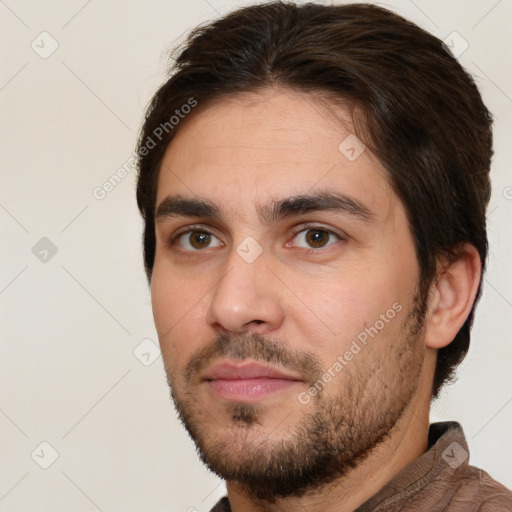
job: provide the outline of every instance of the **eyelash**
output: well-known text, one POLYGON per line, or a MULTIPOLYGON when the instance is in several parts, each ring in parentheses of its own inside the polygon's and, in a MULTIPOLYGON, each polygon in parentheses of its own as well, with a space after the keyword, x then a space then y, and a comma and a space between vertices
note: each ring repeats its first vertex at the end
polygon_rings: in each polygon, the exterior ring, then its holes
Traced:
POLYGON ((332 246, 341 241, 346 241, 346 236, 335 232, 332 230, 320 225, 313 223, 306 223, 300 225, 297 229, 293 230, 293 234, 290 240, 294 240, 300 233, 310 231, 319 231, 328 233, 332 238, 332 236, 338 239, 334 241, 323 247, 317 248, 296 247, 307 254, 317 254, 322 253, 329 250, 332 246))
MULTIPOLYGON (((330 229, 320 225, 307 223, 302 225, 294 231, 290 240, 294 239, 301 233, 305 231, 314 230, 322 231, 334 236, 339 240, 336 241, 346 241, 347 239, 346 235, 339 234, 330 229)), ((187 226, 186 229, 175 234, 170 238, 168 246, 173 248, 183 236, 195 232, 207 233, 218 238, 214 233, 200 225, 187 226)), ((316 248, 310 248, 298 247, 300 249, 308 254, 318 253, 322 252, 322 249, 326 249, 337 242, 334 242, 324 247, 316 248)), ((184 252, 190 254, 195 253, 200 253, 209 249, 207 249, 191 251, 193 250, 180 249, 184 252)))
MULTIPOLYGON (((187 226, 183 231, 179 231, 170 238, 169 243, 169 247, 176 245, 176 244, 182 236, 195 232, 207 233, 216 236, 212 232, 200 225, 187 226)), ((191 252, 190 250, 186 252, 191 252)), ((201 252, 200 250, 196 252, 201 252)))

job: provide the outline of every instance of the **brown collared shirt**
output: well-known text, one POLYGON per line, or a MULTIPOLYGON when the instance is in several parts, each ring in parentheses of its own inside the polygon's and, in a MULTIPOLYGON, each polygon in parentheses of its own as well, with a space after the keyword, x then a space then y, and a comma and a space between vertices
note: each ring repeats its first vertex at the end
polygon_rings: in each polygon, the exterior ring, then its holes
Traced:
MULTIPOLYGON (((469 451, 461 425, 456 422, 441 422, 430 425, 428 451, 407 466, 369 500, 357 508, 355 512, 508 512, 512 512, 512 491, 497 482, 484 471, 469 465, 469 451)), ((210 512, 232 512, 228 499, 224 496, 210 512)))

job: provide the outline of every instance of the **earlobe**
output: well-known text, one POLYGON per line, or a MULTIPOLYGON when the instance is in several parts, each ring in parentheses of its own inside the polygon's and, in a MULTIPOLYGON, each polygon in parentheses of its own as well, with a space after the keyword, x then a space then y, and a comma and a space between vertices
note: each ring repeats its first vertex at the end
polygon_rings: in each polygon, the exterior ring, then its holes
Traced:
POLYGON ((473 245, 464 244, 455 259, 439 263, 437 279, 433 283, 430 291, 429 304, 426 321, 425 342, 427 347, 437 349, 444 347, 451 343, 469 315, 475 299, 481 275, 481 260, 478 252, 473 245))

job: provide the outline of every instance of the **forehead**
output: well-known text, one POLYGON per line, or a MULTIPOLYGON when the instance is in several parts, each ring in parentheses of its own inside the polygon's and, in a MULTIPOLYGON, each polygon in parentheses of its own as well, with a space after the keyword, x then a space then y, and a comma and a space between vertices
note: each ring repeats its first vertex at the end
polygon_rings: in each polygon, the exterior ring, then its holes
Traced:
POLYGON ((352 132, 351 121, 347 111, 321 101, 313 95, 288 89, 274 89, 253 93, 243 93, 223 99, 203 109, 199 107, 180 129, 165 153, 159 175, 157 205, 169 194, 213 199, 221 204, 238 206, 238 211, 249 208, 251 204, 264 204, 269 197, 278 198, 313 192, 318 189, 343 193, 389 214, 397 199, 388 182, 387 173, 373 154, 367 149, 358 154, 364 147, 352 132))

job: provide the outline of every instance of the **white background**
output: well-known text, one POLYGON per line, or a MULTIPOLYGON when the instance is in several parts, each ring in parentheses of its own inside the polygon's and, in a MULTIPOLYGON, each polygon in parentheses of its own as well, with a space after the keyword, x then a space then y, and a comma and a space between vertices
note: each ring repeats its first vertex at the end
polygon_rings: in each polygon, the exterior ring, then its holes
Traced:
MULTIPOLYGON (((0 427, 2 459, 0 475, 0 509, 4 511, 188 511, 208 511, 224 491, 223 483, 203 468, 171 405, 160 356, 147 367, 132 352, 145 338, 157 342, 151 314, 150 296, 143 271, 141 244, 142 225, 135 204, 135 176, 131 173, 101 201, 94 198, 92 189, 103 184, 131 156, 146 103, 164 78, 167 53, 191 27, 249 2, 213 0, 92 1, 82 0, 38 1, 0 0, 2 63, 0 69, 1 148, 0 223, 0 303, 1 347, 0 427), (59 251, 43 263, 31 250, 42 237, 48 237, 59 251), (30 47, 33 40, 41 52, 51 49, 52 39, 38 34, 46 30, 60 46, 45 60, 30 47), (52 462, 52 450, 49 443, 59 456, 46 470, 39 466, 52 462)), ((488 214, 491 251, 484 295, 479 307, 469 355, 460 369, 458 382, 445 390, 431 418, 461 421, 468 439, 472 464, 482 467, 508 487, 512 487, 510 460, 512 444, 511 328, 512 290, 511 265, 512 164, 510 139, 512 115, 511 36, 512 4, 511 0, 402 1, 382 2, 443 39, 456 30, 469 45, 459 59, 475 75, 485 101, 495 117, 495 157, 492 170, 493 194, 488 214)))

